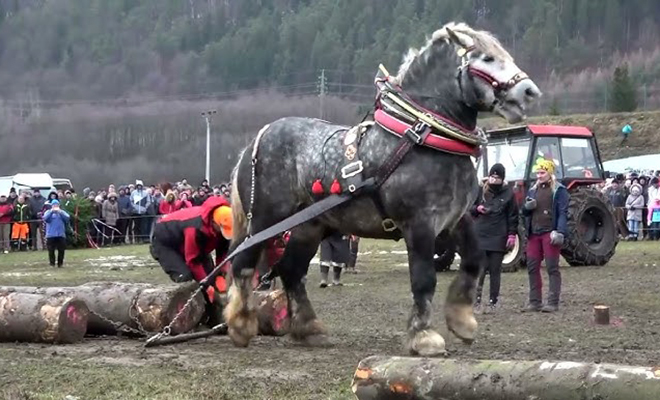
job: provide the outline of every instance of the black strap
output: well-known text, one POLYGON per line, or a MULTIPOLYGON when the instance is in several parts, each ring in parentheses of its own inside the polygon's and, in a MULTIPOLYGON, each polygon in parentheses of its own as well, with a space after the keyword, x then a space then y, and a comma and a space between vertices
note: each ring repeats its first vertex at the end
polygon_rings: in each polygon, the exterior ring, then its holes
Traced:
POLYGON ((312 219, 339 205, 348 201, 366 191, 376 191, 387 180, 410 150, 417 144, 421 144, 431 131, 430 127, 422 122, 418 122, 403 135, 394 151, 389 155, 385 162, 377 171, 374 177, 369 178, 357 183, 355 192, 346 192, 336 195, 331 195, 313 204, 270 227, 246 239, 239 245, 204 279, 199 284, 204 288, 208 287, 219 273, 222 266, 241 252, 312 219))

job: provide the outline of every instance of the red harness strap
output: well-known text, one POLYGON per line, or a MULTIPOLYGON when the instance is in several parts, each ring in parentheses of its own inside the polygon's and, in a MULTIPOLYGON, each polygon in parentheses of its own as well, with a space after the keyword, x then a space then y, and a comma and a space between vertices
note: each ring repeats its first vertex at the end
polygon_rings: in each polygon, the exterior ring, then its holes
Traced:
MULTIPOLYGON (((426 138, 423 143, 424 146, 437 150, 453 154, 477 157, 482 153, 478 146, 472 146, 462 142, 444 137, 431 133, 426 138)), ((388 114, 381 109, 377 109, 374 114, 375 121, 384 128, 397 136, 402 137, 407 129, 411 128, 411 125, 396 118, 388 114)))

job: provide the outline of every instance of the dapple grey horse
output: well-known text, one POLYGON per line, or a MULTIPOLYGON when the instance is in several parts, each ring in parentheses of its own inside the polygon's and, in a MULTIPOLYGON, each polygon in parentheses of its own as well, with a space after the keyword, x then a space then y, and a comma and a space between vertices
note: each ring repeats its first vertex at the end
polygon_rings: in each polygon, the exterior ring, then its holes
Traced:
MULTIPOLYGON (((431 328, 431 304, 436 286, 436 276, 433 265, 434 243, 440 232, 452 230, 460 235, 462 246, 473 251, 465 251, 459 273, 450 286, 445 307, 445 320, 450 331, 469 344, 474 339, 477 325, 472 308, 480 257, 471 221, 462 216, 474 199, 477 180, 475 167, 470 157, 442 152, 417 145, 408 153, 398 167, 378 189, 382 207, 377 207, 371 196, 359 196, 292 230, 289 242, 277 270, 289 300, 290 333, 294 339, 312 343, 325 338, 326 332, 309 301, 303 279, 322 239, 332 230, 372 238, 394 239, 393 233, 383 229, 382 209, 394 221, 407 247, 413 304, 408 324, 408 352, 427 356, 445 353, 444 338, 431 328)), ((419 106, 471 130, 475 128, 478 112, 493 112, 513 124, 525 119, 527 108, 542 95, 537 85, 522 72, 511 56, 490 33, 475 30, 464 24, 449 23, 434 33, 420 49, 409 49, 393 81, 419 106)), ((234 248, 250 235, 263 230, 303 209, 317 200, 310 189, 318 179, 328 188, 343 165, 345 153, 340 141, 347 128, 312 118, 286 117, 265 126, 259 133, 257 147, 254 139, 243 152, 233 172, 232 204, 234 223, 234 248), (256 152, 256 162, 253 166, 252 152, 256 152)), ((229 302, 224 312, 232 342, 238 346, 246 346, 257 331, 257 319, 250 280, 263 247, 258 245, 236 255, 232 265, 233 280, 229 292, 229 302)), ((365 178, 373 175, 401 140, 375 123, 363 133, 359 147, 359 158, 363 163, 365 178)))

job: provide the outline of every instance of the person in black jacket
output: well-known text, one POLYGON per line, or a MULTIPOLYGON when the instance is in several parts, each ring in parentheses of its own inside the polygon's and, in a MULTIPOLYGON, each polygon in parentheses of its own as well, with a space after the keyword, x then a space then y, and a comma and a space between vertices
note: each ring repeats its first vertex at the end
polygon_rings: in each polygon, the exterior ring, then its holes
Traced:
POLYGON ((481 249, 485 252, 485 255, 479 278, 477 290, 477 297, 475 306, 477 314, 481 312, 481 298, 486 270, 490 275, 490 297, 486 312, 493 312, 497 303, 500 291, 501 271, 502 261, 505 253, 514 246, 517 231, 519 211, 511 189, 504 183, 505 169, 503 165, 498 163, 491 167, 487 181, 483 185, 471 211, 475 221, 475 225, 481 249))

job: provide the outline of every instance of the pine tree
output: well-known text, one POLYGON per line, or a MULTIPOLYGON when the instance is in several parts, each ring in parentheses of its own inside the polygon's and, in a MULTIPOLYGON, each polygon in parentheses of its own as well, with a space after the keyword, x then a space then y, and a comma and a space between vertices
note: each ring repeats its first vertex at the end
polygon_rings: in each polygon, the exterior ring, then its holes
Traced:
POLYGON ((613 112, 627 112, 634 111, 637 107, 637 96, 635 84, 630 78, 627 64, 624 64, 616 68, 613 75, 612 86, 612 95, 610 99, 609 109, 613 112))
POLYGON ((555 97, 552 102, 548 111, 549 115, 556 116, 561 115, 561 110, 560 108, 558 99, 555 97))

